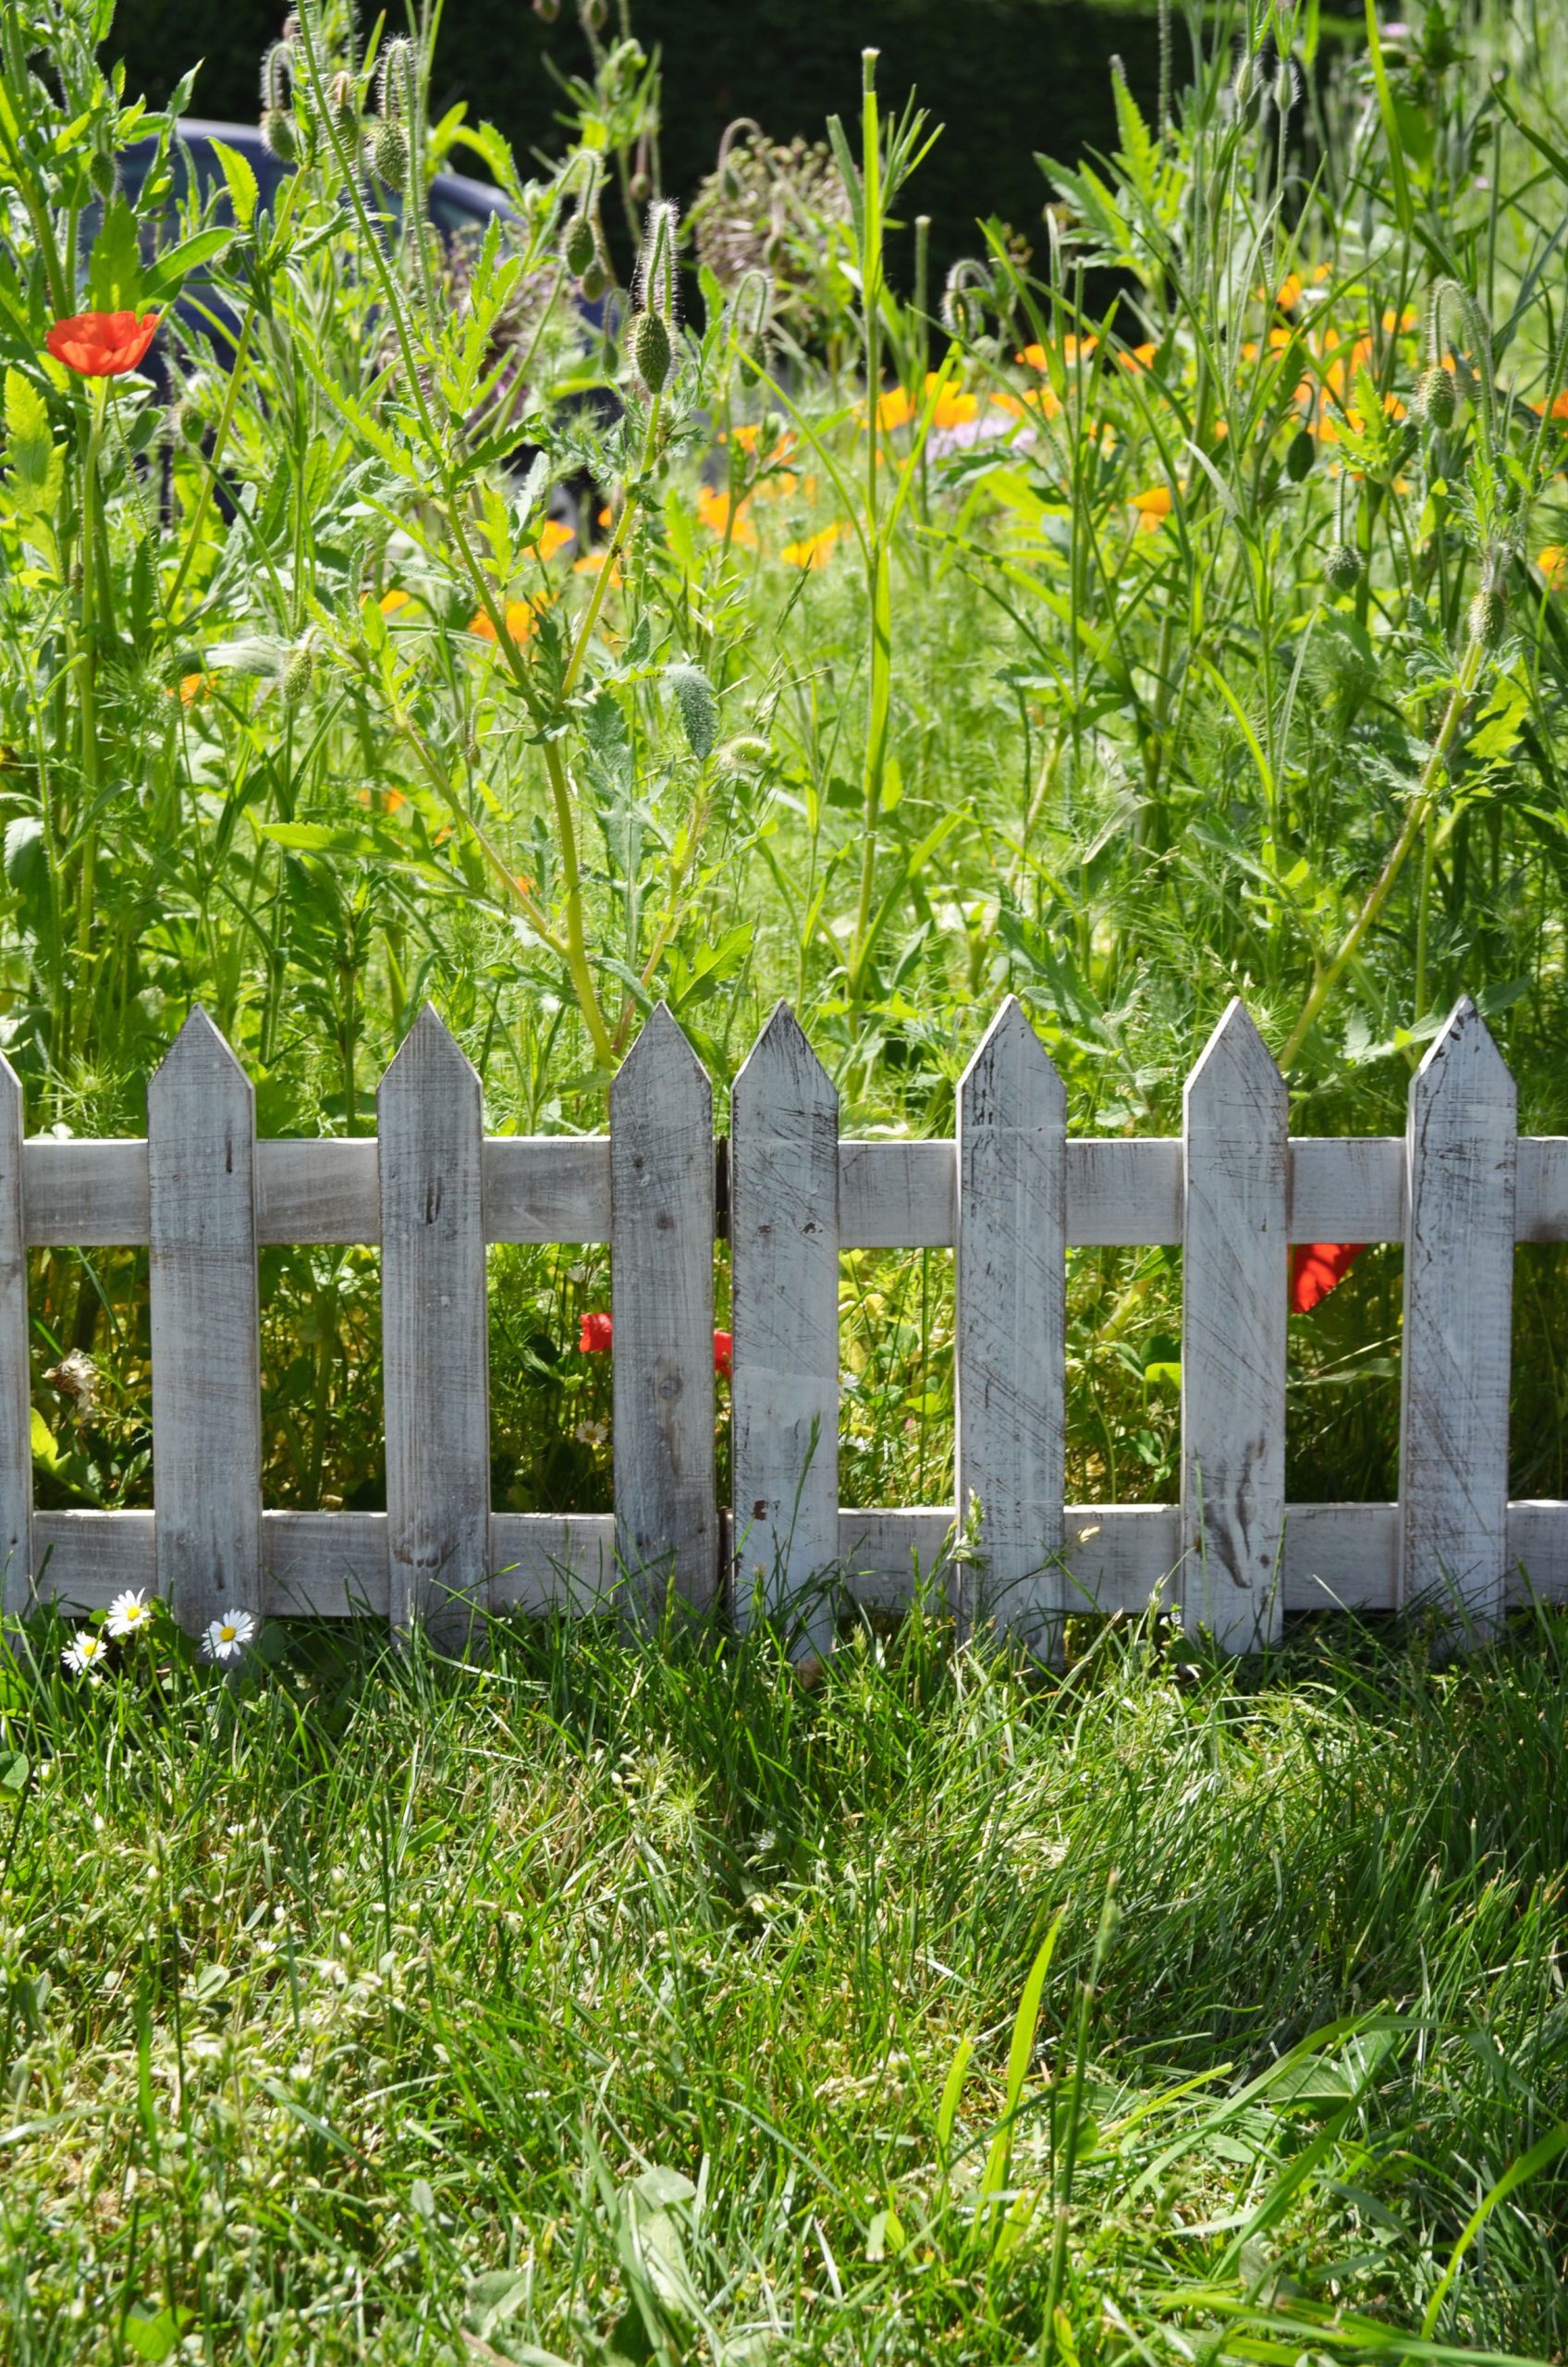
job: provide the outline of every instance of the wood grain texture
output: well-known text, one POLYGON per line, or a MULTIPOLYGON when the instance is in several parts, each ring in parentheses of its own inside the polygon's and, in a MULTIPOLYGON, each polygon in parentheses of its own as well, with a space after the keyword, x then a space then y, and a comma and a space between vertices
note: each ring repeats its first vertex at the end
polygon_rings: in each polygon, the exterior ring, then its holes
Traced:
POLYGON ((31 1473, 30 1339, 22 1172, 23 1097, 20 1083, 9 1063, 0 1055, 0 1606, 7 1615, 19 1615, 29 1607, 31 1592, 31 1473))
POLYGON ((264 1613, 261 1555, 261 1429, 253 1093, 249 1080, 206 1013, 196 1008, 148 1087, 148 1144, 153 1445, 158 1587, 186 1633, 195 1635, 232 1608, 264 1613))
POLYGON ((978 1522, 978 1562, 964 1564, 954 1607, 961 1636, 990 1624, 1042 1658, 1056 1658, 1060 1645, 1066 1583, 1060 1563, 1065 1449, 1066 1103, 1064 1086, 1016 999, 1008 998, 961 1080, 958 1101, 958 1210, 955 1285, 955 1465, 960 1523, 978 1522))
POLYGON ((734 1357, 731 1422, 734 1537, 734 1613, 741 1627, 750 1624, 759 1600, 766 1615, 785 1624, 793 1657, 826 1653, 835 1634, 834 1572, 838 1551, 839 1296, 838 1094, 787 1005, 780 1002, 734 1081, 731 1104, 730 1225, 734 1357))
POLYGON ((484 1145, 484 1187, 487 1238, 494 1242, 583 1244, 607 1242, 610 1234, 610 1146, 606 1137, 511 1138, 489 1138, 484 1145))
POLYGON ((380 1237, 378 1146, 374 1138, 348 1139, 276 1139, 257 1141, 258 1239, 265 1245, 376 1245, 380 1237))
POLYGON ((1402 1358, 1401 1585, 1405 1600, 1442 1589, 1456 1623, 1484 1637, 1502 1616, 1508 1576, 1507 1493, 1516 1168, 1516 1098, 1513 1081, 1469 998, 1461 1000, 1412 1081, 1407 1148, 1408 1195, 1402 1358))
POLYGON ((383 1079, 378 1093, 382 1261, 383 1353, 391 1623, 399 1633, 423 1620, 436 1649, 453 1653, 478 1649, 476 1613, 487 1606, 490 1465, 486 1280, 482 1180, 483 1109, 480 1078, 431 1007, 426 1004, 383 1079))
POLYGON ((1226 1651, 1252 1651, 1278 1637, 1282 1605, 1279 1561, 1284 1510, 1288 1099, 1284 1082, 1242 1004, 1235 1000, 1222 1017, 1187 1083, 1185 1097, 1182 1424, 1182 1603, 1188 1631, 1207 1628, 1226 1651))
POLYGON ((661 1003, 651 1015, 610 1088, 614 1482, 619 1551, 633 1600, 645 1613, 662 1605, 670 1586, 694 1610, 712 1608, 719 1579, 719 1539, 714 1456, 713 1273, 715 1195, 711 1085, 667 1007, 661 1003))

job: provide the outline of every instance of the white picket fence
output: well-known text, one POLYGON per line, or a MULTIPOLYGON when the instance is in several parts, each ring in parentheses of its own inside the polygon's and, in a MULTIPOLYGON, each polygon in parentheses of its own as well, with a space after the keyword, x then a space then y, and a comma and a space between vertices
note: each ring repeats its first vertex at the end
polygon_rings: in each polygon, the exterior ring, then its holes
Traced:
POLYGON ((835 1090, 787 1007, 778 1008, 735 1081, 729 1146, 715 1144, 710 1082, 668 1012, 655 1011, 612 1086, 608 1138, 485 1138, 479 1078, 432 1010, 424 1011, 380 1085, 376 1139, 257 1142, 251 1084, 204 1013, 192 1015, 151 1085, 147 1141, 24 1140, 19 1085, 0 1061, 0 1549, 8 1612, 49 1597, 91 1609, 129 1585, 154 1589, 193 1632, 227 1607, 333 1617, 365 1612, 459 1643, 476 1607, 582 1612, 680 1594, 694 1608, 788 1613, 800 1651, 822 1649, 846 1600, 889 1608, 945 1587, 962 1627, 989 1620, 1047 1654, 1068 1610, 1138 1610, 1158 1599, 1235 1650, 1275 1637, 1286 1611, 1444 1599, 1466 1635, 1484 1637, 1516 1599, 1568 1600, 1568 1503, 1507 1500, 1512 1273, 1514 1242, 1568 1240, 1568 1139, 1518 1138, 1513 1085, 1474 1005, 1462 1001, 1413 1081, 1405 1138, 1290 1139, 1285 1085, 1241 1003, 1231 1004, 1190 1077, 1180 1139, 1070 1139, 1061 1083, 1016 1000, 1007 1002, 962 1080, 956 1141, 842 1141, 835 1090), (612 1254, 615 1515, 497 1515, 490 1511, 486 1244, 609 1242, 612 1254), (257 1246, 260 1243, 380 1245, 387 1511, 313 1514, 263 1509, 257 1246), (32 1245, 150 1244, 154 1513, 32 1510, 26 1251, 32 1245), (841 1510, 838 1491, 839 1252, 851 1247, 956 1248, 956 1502, 933 1507, 841 1510), (1065 1252, 1074 1243, 1182 1246, 1182 1501, 1097 1508, 1064 1505, 1065 1252), (1287 1241, 1405 1242, 1400 1502, 1285 1504, 1287 1241), (723 1515, 715 1491, 714 1245, 727 1224, 733 1269, 732 1512, 723 1515))

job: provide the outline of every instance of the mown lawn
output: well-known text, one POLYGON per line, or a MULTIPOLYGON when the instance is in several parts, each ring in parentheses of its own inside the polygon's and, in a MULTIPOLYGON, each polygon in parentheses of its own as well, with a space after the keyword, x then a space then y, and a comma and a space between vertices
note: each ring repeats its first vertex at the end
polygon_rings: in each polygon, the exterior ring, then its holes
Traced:
POLYGON ((220 2360, 1112 2361, 1436 2357, 1462 2348, 1560 2359, 1567 2181, 1550 2157, 1568 2084, 1561 1883, 1568 1852, 1568 1733, 1562 1621, 1547 1614, 1464 1665, 1436 1666, 1420 1633, 1303 1632, 1261 1674, 1181 1662, 1179 1640, 1114 1626, 1085 1636, 1065 1678, 1027 1677, 915 1615, 894 1632, 855 1631, 815 1691, 790 1676, 766 1640, 626 1639, 588 1627, 502 1632, 483 1674, 391 1658, 374 1633, 267 1637, 238 1681, 195 1667, 158 1637, 127 1645, 102 1686, 68 1685, 46 1626, 6 1689, 0 2351, 17 2365, 168 2356, 220 2360), (1060 1918, 1031 2045, 1029 1974, 1060 1918))

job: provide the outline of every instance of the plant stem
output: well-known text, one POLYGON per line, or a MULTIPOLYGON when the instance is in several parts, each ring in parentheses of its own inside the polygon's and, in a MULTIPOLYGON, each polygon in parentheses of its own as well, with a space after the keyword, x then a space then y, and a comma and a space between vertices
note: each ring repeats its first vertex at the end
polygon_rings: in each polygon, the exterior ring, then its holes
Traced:
POLYGON ((92 382, 90 424, 83 472, 82 538, 81 647, 79 684, 84 826, 78 900, 76 954, 80 969, 91 964, 98 801, 102 777, 96 693, 100 623, 97 595, 101 581, 99 546, 104 529, 99 467, 107 399, 107 381, 97 378, 92 382))

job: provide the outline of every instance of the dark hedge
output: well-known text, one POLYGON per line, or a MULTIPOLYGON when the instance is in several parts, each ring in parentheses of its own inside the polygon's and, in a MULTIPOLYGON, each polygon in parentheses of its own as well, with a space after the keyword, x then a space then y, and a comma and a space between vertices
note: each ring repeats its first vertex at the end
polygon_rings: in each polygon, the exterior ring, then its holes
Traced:
MULTIPOLYGON (((937 262, 975 249, 974 218, 996 213, 1038 247, 1045 185, 1033 158, 1036 150, 1067 157, 1110 141, 1113 127, 1108 64, 1113 51, 1123 57, 1133 90, 1151 106, 1158 77, 1153 13, 1086 0, 634 0, 633 25, 646 46, 660 45, 665 65, 664 183, 684 200, 710 166, 724 125, 737 115, 753 116, 772 137, 820 136, 829 111, 852 118, 858 105, 861 48, 880 48, 879 91, 895 102, 912 86, 946 130, 909 191, 904 210, 931 213, 937 262)), ((547 54, 566 71, 582 71, 587 55, 570 0, 546 29, 524 0, 447 0, 437 60, 437 106, 466 100, 472 119, 492 119, 522 150, 557 148, 559 93, 544 63, 547 54)), ((129 89, 160 101, 194 58, 203 58, 193 105, 200 114, 254 120, 258 60, 286 11, 276 0, 121 0, 109 49, 126 58, 129 89)), ((391 0, 388 21, 398 23, 402 9, 391 0)))

